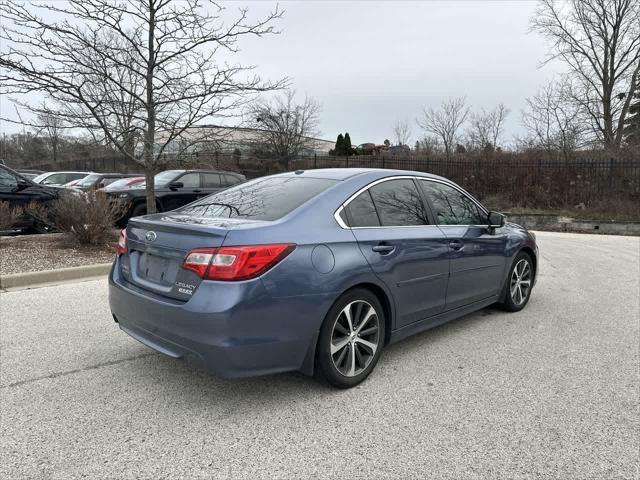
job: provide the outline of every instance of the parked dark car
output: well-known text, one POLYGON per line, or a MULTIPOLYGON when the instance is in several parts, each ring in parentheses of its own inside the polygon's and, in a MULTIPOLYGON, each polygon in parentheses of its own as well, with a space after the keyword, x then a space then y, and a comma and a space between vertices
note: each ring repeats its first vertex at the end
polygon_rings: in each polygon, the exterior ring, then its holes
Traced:
MULTIPOLYGON (((154 175, 156 206, 159 212, 170 211, 213 193, 245 181, 245 176, 238 173, 213 170, 167 170, 154 175)), ((123 224, 130 218, 146 214, 145 183, 136 185, 137 188, 125 187, 121 190, 109 189, 106 193, 124 204, 126 209, 124 216, 118 223, 123 224)))
POLYGON ((92 172, 70 171, 56 171, 54 172, 46 172, 39 175, 33 179, 34 182, 39 184, 46 185, 51 185, 62 186, 73 180, 78 180, 84 178, 92 172))
POLYGON ((92 173, 79 180, 72 185, 66 185, 84 191, 101 189, 119 180, 126 178, 140 177, 140 174, 105 173, 92 173))
POLYGON ((114 317, 122 330, 144 344, 173 358, 192 357, 204 362, 212 372, 230 378, 297 370, 310 374, 316 372, 335 386, 345 388, 357 385, 372 372, 385 345, 495 303, 509 311, 519 311, 527 304, 536 278, 538 250, 534 236, 521 226, 505 222, 505 216, 488 210, 462 188, 445 178, 416 172, 366 169, 325 169, 275 175, 256 179, 207 197, 172 212, 133 218, 121 233, 109 282, 109 302, 114 317))
MULTIPOLYGON (((47 203, 58 198, 66 190, 60 187, 41 185, 33 182, 17 172, 5 166, 0 165, 0 202, 7 202, 13 207, 23 207, 31 202, 42 203, 47 203)), ((13 228, 19 230, 28 230, 43 231, 47 229, 44 226, 40 225, 31 217, 23 214, 13 228)))

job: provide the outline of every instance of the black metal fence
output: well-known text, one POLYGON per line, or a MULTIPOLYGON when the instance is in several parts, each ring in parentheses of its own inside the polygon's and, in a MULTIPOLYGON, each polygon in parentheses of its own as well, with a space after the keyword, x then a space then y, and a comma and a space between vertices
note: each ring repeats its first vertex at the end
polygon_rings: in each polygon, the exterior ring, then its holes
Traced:
MULTIPOLYGON (((500 207, 515 206, 541 208, 565 208, 583 204, 587 207, 595 202, 640 202, 640 154, 636 152, 623 152, 614 156, 601 152, 584 152, 569 159, 551 158, 543 154, 516 154, 512 153, 478 154, 463 154, 450 157, 418 155, 367 155, 340 157, 315 155, 297 157, 287 160, 241 156, 219 153, 193 155, 166 159, 162 169, 175 168, 214 168, 238 171, 251 178, 289 170, 344 167, 355 168, 379 168, 420 171, 439 175, 453 180, 481 199, 500 207)), ((63 162, 39 166, 46 170, 84 170, 89 171, 135 173, 143 170, 140 164, 117 157, 107 157, 63 162)))
POLYGON ((620 199, 640 202, 640 158, 622 157, 596 157, 576 158, 564 161, 513 155, 488 157, 464 155, 450 158, 440 157, 375 157, 357 156, 337 159, 332 157, 297 159, 290 163, 291 169, 338 167, 360 167, 408 170, 426 172, 445 177, 454 181, 483 200, 493 197, 494 202, 525 207, 550 208, 572 207, 581 204, 588 205, 607 199, 620 199))

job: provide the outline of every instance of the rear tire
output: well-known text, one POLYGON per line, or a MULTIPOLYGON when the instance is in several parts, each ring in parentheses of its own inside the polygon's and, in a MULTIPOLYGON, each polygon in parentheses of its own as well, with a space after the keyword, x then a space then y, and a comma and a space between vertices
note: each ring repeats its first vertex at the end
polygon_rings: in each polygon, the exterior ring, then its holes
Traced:
POLYGON ((34 234, 42 234, 53 233, 57 230, 53 227, 45 224, 36 220, 34 220, 33 224, 25 230, 25 233, 34 234))
POLYGON ((510 269, 504 288, 503 296, 504 300, 497 305, 504 310, 512 312, 516 312, 522 310, 527 304, 530 298, 533 285, 534 275, 533 263, 530 255, 525 252, 520 252, 515 258, 510 269))
POLYGON ((365 380, 374 369, 381 355, 385 337, 385 320, 384 311, 377 297, 367 289, 353 289, 339 298, 327 314, 321 328, 316 351, 316 374, 337 388, 351 388, 365 380))

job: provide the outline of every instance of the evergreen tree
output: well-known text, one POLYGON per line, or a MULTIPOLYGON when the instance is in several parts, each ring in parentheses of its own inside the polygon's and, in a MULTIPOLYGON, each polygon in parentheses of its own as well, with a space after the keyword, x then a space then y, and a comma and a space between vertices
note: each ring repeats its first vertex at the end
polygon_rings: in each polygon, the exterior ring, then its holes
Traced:
POLYGON ((343 146, 344 148, 344 155, 351 155, 352 153, 352 146, 350 137, 349 132, 345 133, 343 146))
POLYGON ((337 137, 337 138, 334 149, 334 155, 339 156, 344 155, 344 138, 341 132, 337 137))
POLYGON ((629 108, 628 116, 626 120, 625 133, 625 140, 628 145, 640 145, 640 84, 636 89, 632 102, 629 108))

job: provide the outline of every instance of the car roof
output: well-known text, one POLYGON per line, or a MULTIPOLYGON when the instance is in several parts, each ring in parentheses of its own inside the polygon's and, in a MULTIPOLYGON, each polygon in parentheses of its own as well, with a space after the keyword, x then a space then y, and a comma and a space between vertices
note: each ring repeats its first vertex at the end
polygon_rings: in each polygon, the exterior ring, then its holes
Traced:
POLYGON ((420 176, 428 178, 447 180, 439 176, 423 172, 404 170, 389 169, 369 168, 328 168, 322 169, 298 170, 294 172, 289 172, 277 175, 284 176, 302 176, 310 178, 318 178, 338 180, 342 181, 357 176, 366 176, 373 180, 380 178, 395 176, 420 176))
POLYGON ((124 178, 131 177, 141 177, 144 175, 140 174, 122 173, 114 172, 110 172, 112 173, 92 173, 92 175, 109 176, 116 176, 124 178))
POLYGON ((219 173, 241 176, 243 175, 241 173, 223 170, 207 169, 191 169, 187 170, 174 170, 177 171, 188 173, 216 173, 221 174, 219 173))

